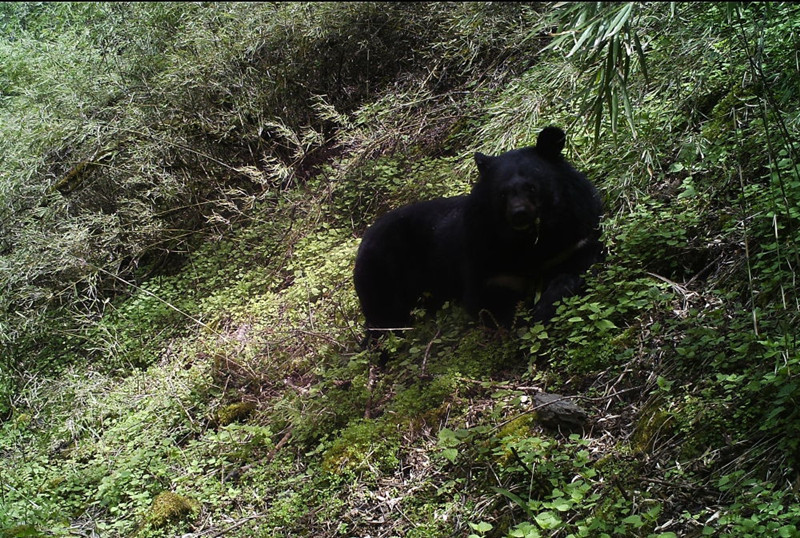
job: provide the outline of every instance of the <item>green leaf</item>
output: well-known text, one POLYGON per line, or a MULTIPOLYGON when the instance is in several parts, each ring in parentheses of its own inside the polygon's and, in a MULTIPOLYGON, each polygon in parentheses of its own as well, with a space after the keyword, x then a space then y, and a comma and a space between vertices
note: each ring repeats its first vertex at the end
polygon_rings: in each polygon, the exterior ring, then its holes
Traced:
POLYGON ((494 527, 489 522, 482 522, 476 523, 469 523, 470 527, 474 530, 482 534, 484 534, 492 529, 494 527))
POLYGON ((591 36, 595 34, 595 30, 597 26, 597 21, 587 26, 575 44, 572 49, 566 56, 568 58, 575 54, 591 36))
POLYGON ((595 322, 595 326, 599 329, 604 331, 605 330, 614 329, 618 328, 612 321, 605 319, 600 319, 595 322))
POLYGON ((535 526, 528 522, 522 522, 516 526, 509 532, 509 536, 515 538, 539 538, 542 536, 538 529, 535 526))
POLYGON ((681 171, 685 169, 685 167, 682 163, 678 162, 673 162, 668 169, 669 173, 676 173, 681 171))
POLYGON ((543 530, 557 529, 561 526, 562 522, 561 518, 553 512, 549 511, 545 511, 535 515, 535 520, 543 530))
POLYGON ((453 448, 446 448, 448 449, 444 449, 441 453, 444 457, 452 463, 455 463, 457 459, 459 453, 457 449, 453 448))
POLYGON ((609 29, 603 37, 602 39, 605 40, 619 33, 622 28, 627 24, 635 3, 629 2, 623 4, 618 14, 614 20, 610 25, 609 29))
POLYGON ((622 522, 633 527, 637 528, 641 527, 644 523, 640 515, 634 514, 623 519, 622 522))
POLYGON ((573 507, 573 503, 568 500, 564 498, 562 498, 553 501, 549 504, 552 508, 560 512, 564 512, 569 510, 573 507))

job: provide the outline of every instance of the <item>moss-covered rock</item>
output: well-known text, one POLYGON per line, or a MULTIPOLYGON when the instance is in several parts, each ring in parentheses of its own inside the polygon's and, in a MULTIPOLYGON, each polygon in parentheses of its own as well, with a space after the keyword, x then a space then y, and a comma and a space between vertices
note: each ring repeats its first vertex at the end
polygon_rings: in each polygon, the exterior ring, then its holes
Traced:
POLYGON ((170 491, 164 491, 155 498, 145 518, 145 523, 152 528, 161 528, 171 522, 180 520, 188 517, 196 512, 200 510, 200 504, 195 500, 182 496, 170 491))
POLYGON ((238 402, 226 406, 218 410, 215 416, 215 423, 219 426, 225 426, 235 422, 239 422, 245 420, 252 412, 256 407, 254 403, 250 402, 238 402))
POLYGON ((389 471, 395 468, 398 463, 398 452, 400 440, 400 435, 398 429, 394 424, 381 419, 372 421, 359 419, 354 421, 344 429, 324 454, 322 464, 322 468, 327 472, 335 473, 354 472, 361 470, 368 470, 389 471))

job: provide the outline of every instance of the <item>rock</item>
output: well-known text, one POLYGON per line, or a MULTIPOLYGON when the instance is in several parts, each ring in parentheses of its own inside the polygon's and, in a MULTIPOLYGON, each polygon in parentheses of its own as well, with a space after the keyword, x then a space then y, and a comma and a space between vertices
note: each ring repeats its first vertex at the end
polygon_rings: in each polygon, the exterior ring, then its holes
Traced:
POLYGON ((534 395, 534 407, 538 421, 542 424, 547 427, 563 430, 574 431, 582 430, 586 423, 588 418, 588 413, 574 402, 572 397, 552 393, 540 392, 534 395))

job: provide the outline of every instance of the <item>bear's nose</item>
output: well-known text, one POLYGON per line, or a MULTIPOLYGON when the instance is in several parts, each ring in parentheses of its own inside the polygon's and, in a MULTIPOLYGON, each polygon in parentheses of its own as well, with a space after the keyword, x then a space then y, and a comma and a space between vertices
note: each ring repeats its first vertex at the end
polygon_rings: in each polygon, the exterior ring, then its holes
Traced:
POLYGON ((511 209, 509 217, 509 222, 512 228, 518 230, 526 230, 533 224, 535 217, 533 211, 525 207, 519 207, 511 209))

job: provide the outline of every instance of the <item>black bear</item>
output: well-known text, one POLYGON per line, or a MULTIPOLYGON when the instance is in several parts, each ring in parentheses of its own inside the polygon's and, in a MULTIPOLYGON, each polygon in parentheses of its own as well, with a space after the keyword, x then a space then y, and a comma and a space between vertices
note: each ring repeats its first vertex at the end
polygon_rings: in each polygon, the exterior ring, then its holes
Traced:
POLYGON ((435 310, 448 300, 458 301, 473 315, 492 325, 511 326, 519 302, 524 301, 531 307, 534 321, 548 321, 555 312, 555 302, 578 291, 583 282, 582 274, 601 257, 602 247, 600 236, 601 201, 595 187, 562 157, 566 134, 558 127, 547 127, 540 132, 535 146, 509 151, 493 158, 476 152, 475 157, 480 177, 468 195, 424 201, 396 209, 379 218, 365 233, 357 254, 354 274, 355 286, 366 320, 367 339, 383 330, 405 327, 410 323, 410 313, 421 298, 426 309, 435 310))

